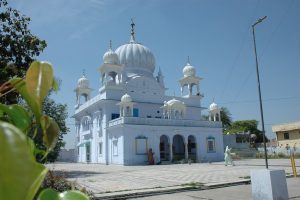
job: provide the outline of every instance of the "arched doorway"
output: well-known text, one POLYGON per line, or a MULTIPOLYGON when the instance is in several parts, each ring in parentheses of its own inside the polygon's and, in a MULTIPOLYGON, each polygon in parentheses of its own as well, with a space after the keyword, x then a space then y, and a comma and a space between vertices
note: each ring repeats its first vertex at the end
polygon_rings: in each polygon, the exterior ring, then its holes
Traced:
POLYGON ((180 135, 175 135, 173 138, 173 160, 176 161, 182 160, 185 159, 185 149, 184 138, 180 135))
POLYGON ((196 140, 194 136, 193 135, 189 135, 191 136, 188 136, 188 158, 196 162, 197 158, 196 154, 197 150, 196 140))
POLYGON ((160 138, 160 146, 159 144, 160 150, 160 160, 163 161, 169 161, 170 159, 170 147, 169 140, 168 136, 164 135, 163 134, 160 138))

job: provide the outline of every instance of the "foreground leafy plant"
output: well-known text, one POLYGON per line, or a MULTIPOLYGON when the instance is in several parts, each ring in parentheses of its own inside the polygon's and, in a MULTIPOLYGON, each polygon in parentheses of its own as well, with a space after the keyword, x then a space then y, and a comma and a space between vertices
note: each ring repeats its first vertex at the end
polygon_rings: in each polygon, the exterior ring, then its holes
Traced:
MULTIPOLYGON (((16 77, 3 84, 7 87, 0 86, 0 98, 12 91, 16 90, 23 98, 32 112, 28 111, 20 105, 10 105, 0 104, 0 145, 1 149, 0 156, 0 199, 21 199, 30 200, 34 198, 48 170, 45 166, 35 161, 35 154, 43 152, 35 146, 32 140, 28 136, 28 132, 33 128, 35 133, 34 138, 38 133, 38 129, 42 129, 43 143, 48 149, 44 153, 44 157, 54 148, 59 136, 59 128, 56 122, 50 117, 43 114, 43 102, 50 89, 56 89, 57 85, 54 79, 52 66, 46 62, 42 62, 34 61, 30 66, 26 74, 26 79, 16 77)), ((42 200, 55 199, 59 199, 64 200, 73 199, 84 200, 89 198, 79 191, 68 191, 60 193, 50 189, 40 192, 38 199, 42 200)))

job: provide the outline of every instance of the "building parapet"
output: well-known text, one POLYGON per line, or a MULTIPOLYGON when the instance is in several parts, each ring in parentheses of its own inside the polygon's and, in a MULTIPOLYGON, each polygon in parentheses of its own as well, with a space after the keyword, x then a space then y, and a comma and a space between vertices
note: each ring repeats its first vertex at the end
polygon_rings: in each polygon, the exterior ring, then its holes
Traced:
POLYGON ((142 125, 159 126, 177 126, 196 127, 203 127, 218 128, 222 128, 222 123, 218 121, 212 121, 184 120, 155 118, 150 118, 130 117, 121 117, 116 119, 109 121, 109 127, 111 127, 122 124, 142 125))
POLYGON ((75 115, 85 109, 89 107, 94 104, 100 100, 101 100, 101 95, 98 95, 94 97, 83 104, 78 106, 78 107, 75 111, 75 115))
POLYGON ((282 124, 274 125, 272 127, 272 131, 274 132, 287 131, 300 129, 300 121, 296 122, 282 124))

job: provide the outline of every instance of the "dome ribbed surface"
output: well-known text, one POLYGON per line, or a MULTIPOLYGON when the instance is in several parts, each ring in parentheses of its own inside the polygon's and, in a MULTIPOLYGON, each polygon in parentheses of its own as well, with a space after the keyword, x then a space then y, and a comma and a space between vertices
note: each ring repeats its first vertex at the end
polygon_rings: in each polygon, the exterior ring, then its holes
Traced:
POLYGON ((136 71, 139 74, 141 70, 153 73, 155 69, 155 59, 150 49, 140 44, 136 43, 131 43, 120 46, 116 51, 115 51, 119 58, 120 63, 125 66, 123 68, 131 71, 134 72, 136 71))
POLYGON ((184 77, 193 76, 197 75, 196 74, 196 70, 195 67, 191 66, 188 62, 187 64, 183 69, 183 71, 184 77))
POLYGON ((104 63, 107 64, 118 64, 120 63, 119 60, 118 56, 115 52, 110 49, 104 54, 103 59, 104 63))
POLYGON ((89 81, 83 74, 82 77, 79 79, 78 80, 77 84, 79 88, 89 88, 89 81))

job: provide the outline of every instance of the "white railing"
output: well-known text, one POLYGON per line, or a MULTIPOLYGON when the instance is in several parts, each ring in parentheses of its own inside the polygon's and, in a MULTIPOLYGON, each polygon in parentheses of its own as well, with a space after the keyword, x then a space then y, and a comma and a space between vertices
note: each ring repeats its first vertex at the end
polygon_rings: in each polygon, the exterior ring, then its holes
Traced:
POLYGON ((109 121, 109 127, 115 126, 121 124, 125 124, 144 125, 165 126, 178 126, 197 127, 208 127, 221 128, 222 126, 221 122, 193 120, 181 120, 171 119, 153 118, 149 118, 131 117, 122 117, 109 121))
POLYGON ((78 107, 75 111, 75 115, 76 114, 80 112, 88 107, 89 107, 100 100, 101 99, 101 95, 98 95, 96 96, 91 99, 87 101, 83 104, 78 107))

